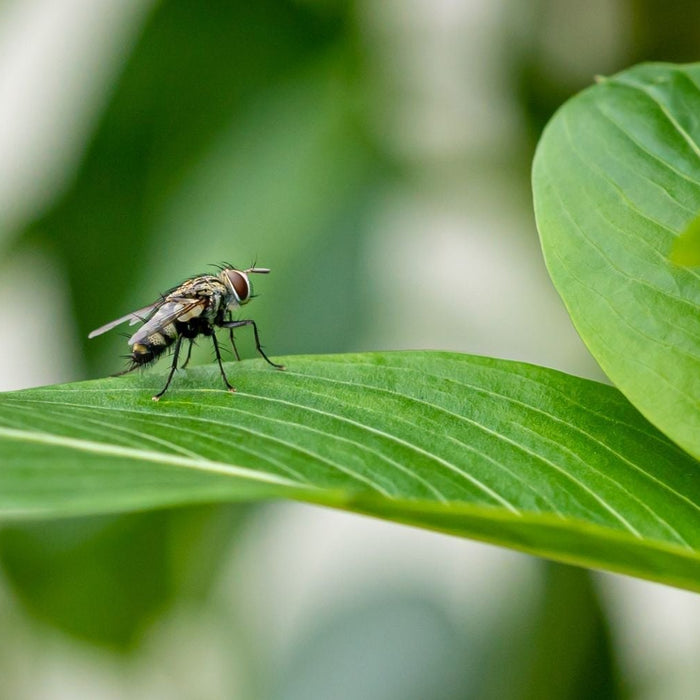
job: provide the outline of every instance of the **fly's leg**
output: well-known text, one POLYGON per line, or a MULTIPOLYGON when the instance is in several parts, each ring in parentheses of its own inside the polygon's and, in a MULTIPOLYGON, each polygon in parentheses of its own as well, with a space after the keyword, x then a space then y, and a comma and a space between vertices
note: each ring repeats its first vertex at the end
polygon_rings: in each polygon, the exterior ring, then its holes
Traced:
POLYGON ((225 384, 229 391, 235 392, 235 388, 230 384, 227 378, 223 367, 221 355, 218 342, 215 334, 212 334, 211 336, 214 346, 216 357, 220 370, 223 380, 225 384))
MULTIPOLYGON (((229 334, 230 340, 233 350, 235 356, 237 361, 241 361, 241 358, 234 340, 233 326, 229 326, 229 334)), ((232 317, 229 313, 229 319, 228 323, 233 323, 232 317)))
POLYGON ((232 329, 235 328, 250 325, 253 327, 255 341, 257 350, 260 354, 269 364, 277 369, 281 370, 285 369, 284 365, 278 364, 269 359, 262 349, 259 337, 259 335, 256 323, 250 319, 245 320, 225 322, 222 327, 230 329, 232 334, 232 329))
POLYGON ((241 361, 241 358, 236 346, 234 339, 233 329, 229 328, 230 341, 237 361, 241 361))
POLYGON ((192 349, 194 342, 192 339, 188 339, 189 341, 189 345, 188 349, 187 356, 184 363, 182 364, 181 369, 185 369, 189 363, 192 350, 192 349))
POLYGON ((182 340, 182 336, 178 336, 175 346, 173 356, 173 360, 169 374, 165 385, 161 391, 157 394, 152 397, 152 401, 158 401, 164 394, 167 390, 173 376, 177 368, 177 363, 182 340))

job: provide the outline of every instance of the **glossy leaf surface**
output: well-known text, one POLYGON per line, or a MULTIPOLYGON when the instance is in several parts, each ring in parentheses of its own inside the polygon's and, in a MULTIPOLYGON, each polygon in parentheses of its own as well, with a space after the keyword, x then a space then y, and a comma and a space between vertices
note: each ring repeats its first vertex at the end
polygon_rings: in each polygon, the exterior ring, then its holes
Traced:
POLYGON ((150 401, 164 375, 153 373, 3 394, 0 399, 0 513, 6 518, 29 518, 136 510, 173 505, 288 497, 501 544, 562 561, 605 568, 700 590, 700 472, 698 463, 659 433, 613 388, 546 369, 505 361, 435 351, 286 358, 288 372, 280 373, 257 361, 228 365, 229 376, 239 389, 235 395, 224 391, 215 365, 180 372, 161 403, 150 401))

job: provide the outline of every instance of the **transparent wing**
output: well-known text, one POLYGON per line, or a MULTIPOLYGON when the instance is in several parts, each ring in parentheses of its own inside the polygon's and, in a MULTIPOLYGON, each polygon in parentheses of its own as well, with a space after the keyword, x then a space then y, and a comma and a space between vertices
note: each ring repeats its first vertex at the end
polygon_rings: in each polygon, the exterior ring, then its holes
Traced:
POLYGON ((127 321, 132 325, 139 322, 143 322, 149 315, 163 303, 163 299, 160 299, 149 305, 125 315, 102 326, 92 331, 88 336, 89 340, 93 338, 109 331, 127 321))
POLYGON ((170 297, 160 303, 156 311, 132 336, 128 341, 129 345, 142 342, 154 333, 158 332, 177 320, 184 321, 199 316, 206 306, 208 300, 201 298, 186 298, 170 297))

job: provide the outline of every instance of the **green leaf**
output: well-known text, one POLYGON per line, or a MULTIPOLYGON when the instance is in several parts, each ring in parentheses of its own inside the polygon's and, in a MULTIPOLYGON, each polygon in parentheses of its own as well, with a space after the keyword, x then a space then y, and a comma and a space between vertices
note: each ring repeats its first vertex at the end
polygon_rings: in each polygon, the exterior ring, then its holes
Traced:
POLYGON ((686 66, 642 65, 603 81, 572 99, 553 117, 540 142, 532 171, 536 216, 547 266, 581 336, 608 376, 648 419, 694 456, 700 456, 700 271, 674 264, 669 258, 676 239, 695 219, 700 209, 700 64, 686 66))
POLYGON ((700 591, 700 473, 698 463, 653 428, 614 388, 542 368, 505 361, 432 351, 287 358, 288 372, 276 372, 258 360, 227 366, 238 393, 225 392, 215 365, 180 372, 159 404, 150 400, 165 378, 155 373, 0 394, 0 514, 7 518, 34 518, 143 509, 173 505, 283 497, 335 507, 500 544, 566 562, 611 569, 700 591))

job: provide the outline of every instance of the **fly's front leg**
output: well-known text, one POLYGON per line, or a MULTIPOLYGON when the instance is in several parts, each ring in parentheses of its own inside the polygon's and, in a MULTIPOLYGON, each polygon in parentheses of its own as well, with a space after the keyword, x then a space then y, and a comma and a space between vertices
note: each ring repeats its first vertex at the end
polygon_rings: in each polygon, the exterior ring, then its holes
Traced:
POLYGON ((182 340, 182 336, 178 336, 175 346, 173 356, 173 360, 169 374, 165 385, 161 391, 152 397, 152 401, 158 401, 164 394, 167 390, 173 376, 177 368, 177 363, 182 340))
POLYGON ((227 378, 223 367, 221 355, 218 342, 214 332, 211 336, 214 346, 216 357, 220 370, 223 380, 229 391, 235 392, 235 388, 230 384, 227 378))
POLYGON ((281 370, 285 369, 284 365, 278 364, 270 360, 262 349, 259 337, 258 329, 256 323, 250 319, 245 320, 225 322, 222 327, 231 329, 235 328, 250 325, 253 327, 255 341, 257 350, 260 354, 269 364, 277 369, 281 370))
MULTIPOLYGON (((233 326, 229 326, 229 334, 230 340, 233 350, 235 356, 237 361, 241 361, 241 358, 234 340, 233 326)), ((233 323, 232 315, 229 313, 228 323, 233 323)))

